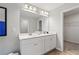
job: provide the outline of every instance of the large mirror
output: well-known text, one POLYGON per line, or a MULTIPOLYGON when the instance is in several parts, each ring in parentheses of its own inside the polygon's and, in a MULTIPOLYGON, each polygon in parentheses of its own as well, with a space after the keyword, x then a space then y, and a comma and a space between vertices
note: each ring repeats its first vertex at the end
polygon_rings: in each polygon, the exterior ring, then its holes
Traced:
POLYGON ((35 12, 36 10, 36 13, 31 11, 28 11, 28 8, 27 10, 25 9, 23 10, 21 10, 20 15, 20 33, 33 33, 37 31, 42 31, 40 32, 44 31, 48 31, 47 27, 48 29, 48 22, 47 17, 44 16, 39 14, 36 8, 35 12))
POLYGON ((24 11, 22 9, 20 16, 20 33, 32 33, 36 31, 42 31, 42 22, 43 24, 42 20, 45 18, 39 15, 35 14, 34 14, 30 12, 24 11))

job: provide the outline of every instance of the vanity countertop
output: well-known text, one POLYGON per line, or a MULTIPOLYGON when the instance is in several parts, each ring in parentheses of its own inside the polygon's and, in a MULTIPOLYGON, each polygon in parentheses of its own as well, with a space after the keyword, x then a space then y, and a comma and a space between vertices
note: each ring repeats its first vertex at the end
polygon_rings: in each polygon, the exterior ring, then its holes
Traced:
POLYGON ((21 33, 23 34, 19 34, 19 38, 20 40, 32 38, 43 36, 50 35, 56 35, 56 33, 48 34, 34 34, 36 33, 30 34, 30 35, 26 33, 21 33))

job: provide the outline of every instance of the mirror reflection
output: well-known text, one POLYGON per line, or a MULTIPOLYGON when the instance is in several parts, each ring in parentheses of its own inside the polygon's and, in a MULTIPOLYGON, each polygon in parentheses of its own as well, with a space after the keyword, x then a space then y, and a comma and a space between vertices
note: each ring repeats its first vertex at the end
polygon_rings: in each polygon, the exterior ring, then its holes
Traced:
POLYGON ((47 17, 44 16, 36 13, 28 12, 30 11, 25 11, 25 9, 23 10, 21 10, 20 15, 20 33, 31 33, 44 32, 48 32, 48 22, 47 17), (46 29, 47 29, 47 30, 46 31, 46 29))

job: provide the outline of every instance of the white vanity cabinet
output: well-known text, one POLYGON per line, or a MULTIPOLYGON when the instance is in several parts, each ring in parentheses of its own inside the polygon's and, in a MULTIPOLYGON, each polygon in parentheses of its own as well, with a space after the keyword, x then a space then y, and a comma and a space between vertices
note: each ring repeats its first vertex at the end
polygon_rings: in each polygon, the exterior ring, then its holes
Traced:
POLYGON ((44 47, 45 50, 43 51, 47 52, 55 48, 56 48, 56 35, 51 35, 44 38, 44 40, 45 44, 44 42, 45 49, 44 47))
POLYGON ((45 52, 47 52, 51 50, 51 38, 52 40, 51 36, 48 36, 45 38, 44 39, 45 44, 44 42, 45 45, 45 52))
POLYGON ((38 55, 46 53, 49 51, 50 51, 55 48, 56 48, 56 34, 51 34, 53 35, 42 35, 29 38, 30 37, 22 39, 21 37, 20 42, 20 51, 22 55, 38 55))
POLYGON ((22 55, 38 55, 42 54, 43 50, 44 52, 43 48, 44 50, 43 45, 44 45, 42 40, 39 38, 33 38, 31 39, 25 39, 20 41, 20 50, 22 55))
POLYGON ((56 48, 56 35, 51 36, 51 40, 50 38, 51 44, 51 48, 49 49, 53 49, 56 48))

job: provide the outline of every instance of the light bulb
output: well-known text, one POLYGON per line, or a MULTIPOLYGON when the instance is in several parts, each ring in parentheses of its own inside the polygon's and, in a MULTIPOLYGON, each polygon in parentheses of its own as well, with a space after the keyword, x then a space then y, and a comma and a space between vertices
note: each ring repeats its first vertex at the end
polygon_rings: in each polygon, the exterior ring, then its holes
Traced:
POLYGON ((32 6, 29 6, 29 9, 32 10, 33 10, 32 6))
POLYGON ((33 7, 33 11, 36 11, 37 10, 36 7, 33 7))
POLYGON ((29 5, 25 4, 24 8, 28 8, 28 6, 29 5))
POLYGON ((48 15, 48 12, 45 12, 46 15, 48 15))
POLYGON ((44 11, 41 11, 41 14, 44 14, 44 11))

